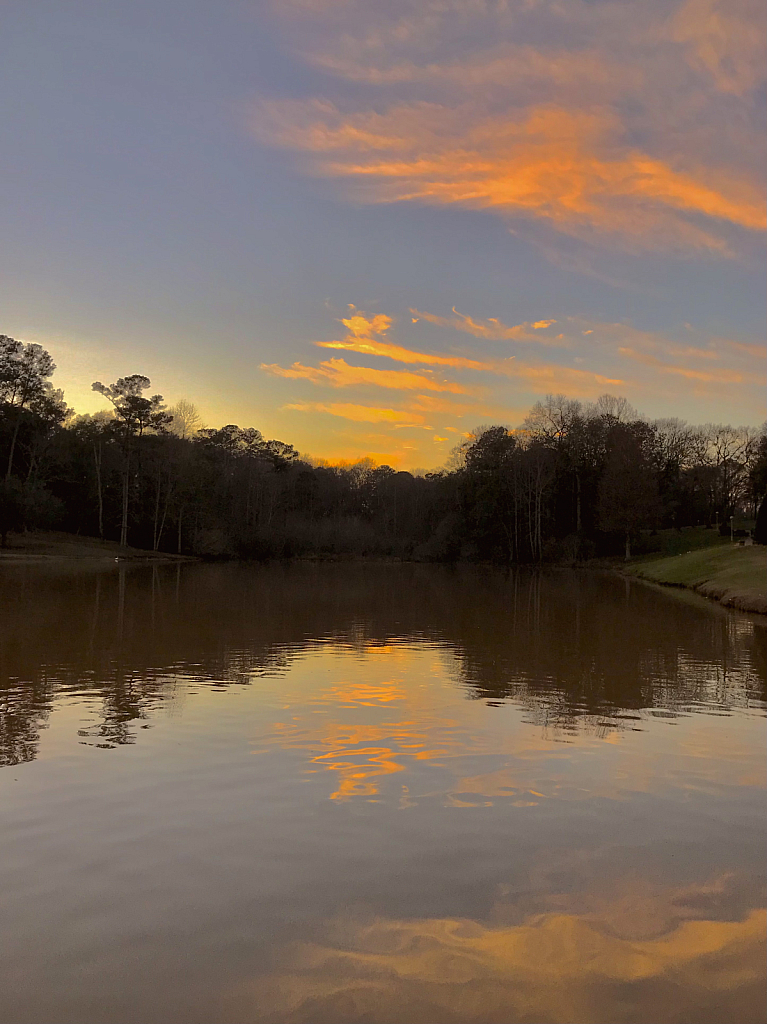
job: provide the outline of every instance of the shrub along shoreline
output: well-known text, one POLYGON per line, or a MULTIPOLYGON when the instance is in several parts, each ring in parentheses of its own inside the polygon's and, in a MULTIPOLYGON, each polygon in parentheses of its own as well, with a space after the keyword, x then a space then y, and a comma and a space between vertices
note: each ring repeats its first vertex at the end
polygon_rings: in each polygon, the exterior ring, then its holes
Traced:
POLYGON ((748 612, 767 614, 767 548, 761 545, 742 546, 736 544, 705 548, 657 560, 637 562, 621 569, 624 574, 658 584, 689 589, 729 607, 748 612))

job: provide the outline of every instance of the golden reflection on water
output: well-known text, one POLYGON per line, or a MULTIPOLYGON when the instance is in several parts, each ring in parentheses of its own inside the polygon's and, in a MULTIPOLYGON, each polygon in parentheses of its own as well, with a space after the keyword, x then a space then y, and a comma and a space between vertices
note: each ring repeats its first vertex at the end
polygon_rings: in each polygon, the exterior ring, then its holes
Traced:
MULTIPOLYGON (((336 774, 338 785, 329 795, 330 799, 342 801, 361 797, 372 799, 380 797, 383 779, 406 770, 411 761, 435 762, 455 752, 459 745, 456 735, 458 720, 444 716, 434 705, 434 690, 408 686, 409 678, 419 669, 434 669, 432 653, 400 646, 387 645, 374 647, 364 659, 356 658, 354 667, 357 678, 336 681, 312 696, 308 702, 305 688, 294 693, 295 710, 301 709, 286 721, 273 723, 274 739, 283 748, 304 751, 308 758, 308 773, 330 771, 336 774), (389 677, 393 667, 400 669, 397 679, 389 677), (371 712, 376 713, 380 721, 370 721, 371 712), (364 711, 364 721, 359 720, 359 713, 364 711), (352 712, 344 722, 344 712, 352 712)), ((325 659, 335 668, 338 657, 330 653, 325 659)), ((408 786, 402 786, 403 797, 407 798, 408 786)))
POLYGON ((724 734, 716 716, 680 715, 671 722, 645 714, 634 714, 627 722, 619 715, 581 716, 578 730, 536 727, 522 721, 513 702, 497 713, 508 716, 498 729, 488 728, 485 704, 457 699, 448 659, 425 645, 378 646, 354 655, 334 650, 316 650, 306 666, 296 666, 280 695, 286 715, 273 723, 264 743, 304 754, 306 775, 330 773, 334 780, 327 794, 332 801, 399 799, 403 806, 412 806, 421 798, 437 796, 453 807, 491 806, 500 798, 517 807, 535 807, 541 800, 625 799, 631 794, 666 790, 672 780, 675 787, 703 791, 724 786, 767 787, 767 765, 755 753, 753 737, 760 720, 735 719, 724 734), (421 789, 411 777, 419 763, 430 770, 431 785, 421 789), (491 770, 476 771, 477 763, 492 761, 491 770), (666 772, 658 773, 658 755, 662 752, 666 772), (338 673, 330 684, 318 684, 317 680, 338 673), (672 752, 665 732, 675 729, 672 752), (598 760, 600 772, 592 772, 598 760))
MULTIPOLYGON (((637 863, 627 872, 602 876, 596 852, 573 848, 557 856, 543 852, 528 879, 529 897, 510 886, 484 920, 449 918, 338 917, 313 927, 311 938, 274 951, 275 971, 229 991, 223 1001, 225 1021, 306 1024, 365 1022, 369 1024, 546 1024, 619 1024, 624 1021, 762 1024, 765 1005, 763 990, 767 915, 762 889, 734 871, 670 889, 637 863), (556 888, 564 873, 571 887, 556 888)), ((448 666, 431 649, 414 644, 396 652, 396 673, 383 648, 356 657, 353 678, 347 671, 348 654, 315 655, 313 671, 285 691, 287 716, 275 724, 272 737, 279 746, 303 753, 305 773, 331 775, 325 794, 333 801, 392 801, 405 810, 434 797, 448 808, 489 808, 500 802, 520 813, 548 801, 628 800, 639 794, 695 796, 766 787, 765 763, 753 745, 759 719, 734 719, 723 732, 719 715, 581 717, 578 731, 532 726, 512 703, 496 712, 508 716, 497 730, 488 726, 484 702, 465 703, 458 715, 448 666), (313 680, 336 676, 330 685, 312 685, 313 680), (424 780, 416 769, 419 763, 430 771, 424 780), (470 770, 485 762, 491 770, 470 770)))
POLYGON ((392 1024, 396 1022, 519 1022, 614 1022, 626 1020, 707 1022, 715 1020, 719 1008, 728 1007, 727 1020, 758 1021, 758 1017, 738 1014, 759 1011, 759 991, 763 982, 767 912, 758 908, 737 921, 693 919, 680 922, 665 933, 649 938, 622 937, 600 922, 569 914, 541 914, 514 926, 488 927, 471 920, 452 919, 335 921, 328 926, 325 941, 299 942, 281 954, 287 967, 227 995, 227 1021, 329 1022, 366 1021, 370 1024, 392 1024))
POLYGON ((165 575, 156 571, 67 577, 26 571, 0 583, 0 784, 0 900, 3 913, 0 985, 12 1003, 0 1008, 0 1024, 134 1024, 654 1024, 764 1024, 764 706, 767 651, 764 626, 722 609, 592 574, 453 572, 433 566, 194 566, 165 575))

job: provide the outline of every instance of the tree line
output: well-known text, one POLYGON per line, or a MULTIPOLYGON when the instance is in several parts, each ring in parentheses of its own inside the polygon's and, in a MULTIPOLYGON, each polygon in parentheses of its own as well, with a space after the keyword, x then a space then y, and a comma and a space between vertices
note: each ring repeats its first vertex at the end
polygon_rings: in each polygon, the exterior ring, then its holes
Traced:
POLYGON ((734 516, 757 517, 756 540, 766 540, 767 431, 719 424, 694 426, 675 418, 649 420, 638 415, 625 399, 606 395, 590 405, 558 395, 537 403, 518 429, 495 424, 477 428, 454 450, 445 469, 418 476, 367 460, 336 466, 305 458, 290 444, 266 438, 254 427, 205 428, 192 402, 182 400, 169 409, 146 376, 136 374, 92 387, 110 403, 108 412, 76 416, 50 381, 56 366, 44 348, 0 335, 0 535, 4 545, 11 531, 55 529, 153 550, 206 556, 246 558, 363 555, 438 561, 470 559, 519 563, 580 559, 623 552, 627 557, 659 529, 711 526, 730 532, 734 516))

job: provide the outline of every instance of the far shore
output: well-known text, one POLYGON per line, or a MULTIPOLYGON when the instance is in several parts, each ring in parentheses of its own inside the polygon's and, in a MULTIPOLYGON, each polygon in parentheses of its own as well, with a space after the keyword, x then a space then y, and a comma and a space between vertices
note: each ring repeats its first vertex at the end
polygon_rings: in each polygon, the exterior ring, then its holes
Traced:
MULTIPOLYGON (((746 546, 724 544, 651 560, 645 557, 629 563, 620 563, 615 559, 596 559, 592 562, 580 563, 579 568, 613 569, 625 575, 659 585, 686 589, 740 611, 767 614, 767 548, 758 545, 746 546)), ((0 565, 49 564, 81 563, 95 567, 117 562, 135 564, 197 562, 198 557, 120 546, 117 542, 58 532, 40 532, 10 534, 7 547, 0 550, 0 565)), ((373 561, 396 562, 396 558, 337 557, 317 555, 298 559, 302 561, 373 561)))

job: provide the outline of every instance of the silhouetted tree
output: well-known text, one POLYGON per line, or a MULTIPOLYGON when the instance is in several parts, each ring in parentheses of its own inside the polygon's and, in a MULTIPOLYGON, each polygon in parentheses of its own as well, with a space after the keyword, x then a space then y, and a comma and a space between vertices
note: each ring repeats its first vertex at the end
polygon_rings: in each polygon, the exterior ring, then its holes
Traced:
POLYGON ((749 480, 754 504, 757 509, 754 537, 755 542, 763 545, 767 544, 767 423, 762 426, 760 435, 754 449, 754 459, 749 475, 749 480))
POLYGON ((647 422, 624 399, 606 394, 590 405, 559 395, 548 396, 534 406, 518 430, 495 424, 478 427, 454 452, 444 469, 426 474, 402 472, 366 459, 334 465, 301 457, 291 444, 264 436, 256 427, 202 428, 196 407, 185 399, 166 411, 161 395, 146 396, 151 381, 139 374, 92 386, 110 402, 111 412, 73 418, 49 380, 54 366, 45 350, 0 337, 0 462, 4 486, 0 517, 1 531, 47 526, 127 541, 149 548, 218 556, 264 557, 290 555, 344 556, 354 554, 450 561, 460 557, 518 562, 582 558, 611 551, 618 533, 627 553, 650 529, 726 522, 734 512, 759 513, 759 537, 767 488, 767 433, 719 424, 695 427, 673 418, 647 422))
POLYGON ((6 408, 6 416, 11 409, 13 416, 13 425, 4 480, 9 481, 12 474, 15 450, 24 411, 36 403, 43 409, 46 398, 54 405, 57 399, 51 399, 52 388, 48 380, 56 368, 49 353, 39 345, 33 343, 25 344, 3 335, 0 339, 0 401, 6 408))
POLYGON ((136 440, 148 430, 161 430, 172 421, 172 415, 164 411, 162 395, 145 398, 142 393, 152 384, 148 377, 136 374, 120 379, 108 386, 100 382, 93 382, 92 389, 100 393, 110 401, 115 411, 114 430, 123 450, 123 477, 120 545, 127 546, 131 459, 136 440))
POLYGON ((654 525, 659 510, 657 480, 650 458, 652 432, 648 425, 638 420, 630 424, 616 422, 610 429, 608 440, 608 454, 599 490, 599 516, 602 529, 621 533, 625 541, 625 558, 630 559, 632 540, 642 528, 654 525))

